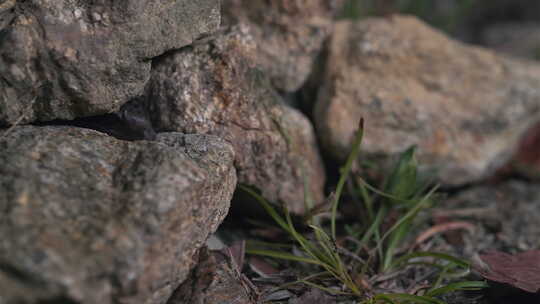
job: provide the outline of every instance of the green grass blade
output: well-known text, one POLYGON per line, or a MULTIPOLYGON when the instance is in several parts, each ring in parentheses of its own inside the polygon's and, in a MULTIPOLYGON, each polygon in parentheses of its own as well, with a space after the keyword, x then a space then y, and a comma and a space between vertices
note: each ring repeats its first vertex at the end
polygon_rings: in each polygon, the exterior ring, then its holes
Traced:
MULTIPOLYGON (((437 264, 439 263, 420 261, 417 261, 413 262, 409 262, 401 264, 400 266, 418 265, 421 266, 427 266, 435 268, 437 268, 439 272, 443 270, 445 266, 443 265, 437 264)), ((393 265, 395 265, 394 263, 393 265)))
POLYGON ((425 296, 421 296, 402 293, 395 293, 393 294, 379 294, 374 296, 375 301, 376 300, 383 300, 390 299, 391 301, 395 300, 402 301, 409 301, 414 303, 425 304, 446 304, 442 301, 431 297, 425 296))
POLYGON ((298 256, 286 252, 267 250, 248 249, 247 248, 246 253, 250 254, 270 257, 279 259, 306 263, 322 266, 323 266, 323 263, 316 259, 298 256))
POLYGON ((489 287, 488 283, 481 281, 466 281, 460 282, 451 283, 439 288, 430 291, 425 295, 428 296, 433 297, 452 292, 462 290, 478 290, 489 287))
POLYGON ((247 248, 258 248, 262 247, 275 248, 281 248, 292 249, 293 246, 290 244, 267 242, 255 240, 248 240, 246 244, 247 248))
POLYGON ((367 189, 364 185, 360 183, 358 186, 364 203, 364 205, 367 211, 368 217, 368 221, 372 221, 374 217, 373 205, 373 201, 367 190, 367 189))
POLYGON ((380 230, 379 229, 383 219, 386 215, 388 210, 388 206, 384 205, 380 207, 374 220, 368 229, 360 240, 358 246, 361 247, 366 244, 375 232, 380 230))
POLYGON ((361 186, 362 185, 364 186, 371 191, 381 196, 382 197, 392 200, 395 202, 410 203, 415 202, 418 200, 416 199, 404 199, 394 195, 392 195, 383 191, 379 190, 360 177, 356 177, 361 186))
MULTIPOLYGON (((411 208, 393 227, 388 230, 389 237, 382 266, 383 271, 388 269, 392 262, 394 255, 395 250, 407 235, 411 229, 412 223, 414 219, 423 208, 427 207, 428 200, 434 192, 433 190, 427 193, 423 199, 417 201, 411 208)), ((384 239, 386 236, 382 238, 384 239)))
POLYGON ((333 239, 336 239, 336 219, 338 206, 341 194, 346 181, 351 170, 354 162, 357 158, 359 153, 364 131, 363 118, 361 118, 357 132, 353 143, 351 152, 348 157, 344 167, 342 169, 340 178, 337 185, 335 194, 334 199, 332 203, 331 220, 331 235, 333 239))
POLYGON ((442 270, 439 274, 437 278, 430 288, 427 293, 436 289, 439 288, 440 285, 444 279, 446 274, 455 264, 451 263, 445 265, 442 270))
POLYGON ((251 195, 258 201, 265 210, 280 227, 284 230, 290 233, 290 229, 285 221, 271 205, 261 196, 257 193, 251 189, 245 186, 240 184, 238 187, 251 195))
POLYGON ((325 276, 333 277, 333 275, 332 274, 325 271, 313 274, 298 280, 286 283, 283 284, 271 289, 271 291, 275 291, 288 288, 289 287, 297 284, 301 284, 305 281, 309 281, 313 279, 325 276))
POLYGON ((340 257, 336 251, 334 242, 330 238, 323 229, 314 225, 309 225, 314 231, 320 247, 324 250, 326 256, 327 256, 329 264, 331 264, 335 269, 338 265, 340 261, 340 257))
POLYGON ((365 301, 361 302, 361 304, 377 304, 381 302, 386 303, 393 304, 397 304, 393 299, 383 294, 380 294, 375 297, 369 299, 365 301))
POLYGON ((291 218, 290 213, 286 209, 286 222, 289 229, 291 235, 296 241, 301 246, 302 250, 312 258, 318 260, 324 266, 333 265, 332 260, 328 257, 312 242, 296 231, 291 218))
POLYGON ((425 206, 428 201, 429 197, 435 192, 438 187, 439 186, 436 186, 432 188, 430 192, 426 194, 422 200, 421 200, 411 209, 383 235, 379 242, 378 247, 381 246, 385 239, 398 227, 410 219, 414 218, 415 215, 425 206))
MULTIPOLYGON (((414 154, 416 147, 412 146, 402 153, 396 166, 390 176, 385 192, 400 199, 409 199, 417 190, 417 162, 414 154)), ((394 203, 392 199, 390 199, 390 203, 394 203)))
POLYGON ((392 264, 393 267, 398 266, 409 261, 414 258, 425 257, 430 257, 438 259, 447 261, 455 264, 460 267, 465 268, 469 268, 469 263, 466 261, 447 254, 436 252, 415 252, 403 256, 395 260, 392 264))
POLYGON ((339 290, 328 288, 324 286, 308 281, 303 280, 299 280, 299 282, 300 282, 318 289, 322 290, 331 294, 344 295, 351 295, 351 293, 344 292, 339 290))
POLYGON ((346 286, 355 294, 359 295, 361 294, 358 288, 355 283, 350 276, 347 267, 345 267, 334 242, 322 228, 312 225, 310 226, 315 232, 319 241, 319 244, 323 249, 326 253, 327 258, 329 262, 325 264, 327 264, 325 268, 327 271, 331 273, 346 286))
POLYGON ((383 271, 388 269, 395 255, 395 251, 403 240, 407 235, 410 229, 412 218, 402 223, 399 227, 396 228, 396 229, 390 236, 388 240, 384 255, 382 266, 383 271))

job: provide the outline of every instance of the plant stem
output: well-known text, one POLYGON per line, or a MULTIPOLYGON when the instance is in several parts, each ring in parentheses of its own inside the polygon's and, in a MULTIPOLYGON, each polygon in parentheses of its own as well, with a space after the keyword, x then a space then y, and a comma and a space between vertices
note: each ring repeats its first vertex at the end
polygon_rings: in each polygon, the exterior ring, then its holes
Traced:
POLYGON ((339 201, 344 185, 352 168, 354 161, 358 156, 362 140, 364 128, 364 121, 362 117, 360 120, 359 127, 354 140, 351 153, 349 155, 344 167, 343 167, 341 171, 341 175, 337 185, 333 203, 332 202, 331 225, 331 234, 333 239, 336 240, 336 218, 339 201))

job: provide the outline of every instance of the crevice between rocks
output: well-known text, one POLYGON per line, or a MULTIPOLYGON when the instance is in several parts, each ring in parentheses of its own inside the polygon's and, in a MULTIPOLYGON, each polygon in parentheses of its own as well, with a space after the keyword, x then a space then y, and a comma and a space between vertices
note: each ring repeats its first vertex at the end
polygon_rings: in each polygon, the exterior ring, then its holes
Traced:
POLYGON ((79 118, 72 120, 60 120, 60 119, 43 122, 37 122, 29 124, 36 126, 69 126, 90 129, 101 132, 121 140, 133 141, 140 140, 155 140, 156 134, 154 129, 144 102, 135 98, 123 105, 120 110, 114 113, 79 118))
POLYGON ((49 299, 43 300, 38 301, 36 304, 79 304, 79 302, 64 296, 62 296, 58 297, 49 299))
POLYGON ((38 122, 29 124, 35 126, 67 126, 90 129, 103 133, 121 140, 133 141, 145 139, 143 134, 134 131, 132 127, 130 126, 116 114, 107 114, 74 119, 75 120, 55 120, 44 122, 38 122))

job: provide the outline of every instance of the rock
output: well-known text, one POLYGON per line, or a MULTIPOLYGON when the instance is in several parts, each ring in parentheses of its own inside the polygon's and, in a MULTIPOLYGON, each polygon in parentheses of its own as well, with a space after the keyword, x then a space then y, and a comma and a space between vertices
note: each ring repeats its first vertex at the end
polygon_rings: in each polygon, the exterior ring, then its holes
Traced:
POLYGON ((499 52, 508 54, 514 56, 534 60, 540 60, 540 23, 505 23, 492 25, 482 31, 482 45, 493 49, 499 52))
POLYGON ((171 133, 158 134, 157 141, 121 141, 92 130, 69 127, 25 127, 15 127, 10 133, 0 132, 0 240, 0 303, 153 303, 164 303, 172 293, 188 275, 195 262, 193 256, 226 215, 236 182, 233 164, 234 154, 230 145, 214 136, 171 133))
POLYGON ((531 127, 524 136, 519 146, 510 163, 513 171, 518 172, 531 179, 540 179, 540 122, 531 127))
POLYGON ((228 258, 223 254, 217 251, 210 251, 204 248, 199 255, 199 261, 196 268, 192 272, 190 276, 175 292, 166 304, 218 303, 223 304, 249 304, 260 303, 253 299, 254 297, 253 292, 247 288, 248 284, 242 283, 241 274, 235 271, 228 258))
POLYGON ((447 185, 457 185, 476 181, 488 175, 507 160, 523 133, 540 118, 540 66, 498 56, 490 51, 465 45, 449 39, 442 34, 428 27, 414 17, 397 16, 386 19, 369 19, 359 22, 342 22, 337 25, 329 46, 323 85, 319 92, 315 110, 315 124, 321 139, 322 145, 336 157, 342 159, 347 156, 358 120, 363 116, 367 122, 363 146, 363 157, 385 161, 413 145, 418 145, 418 162, 427 170, 437 169, 439 181, 447 185))
POLYGON ((167 5, 158 0, 128 0, 120 2, 106 1, 94 1, 90 4, 83 1, 58 0, 54 1, 19 1, 7 0, 0 5, 0 76, 0 125, 73 118, 113 112, 130 99, 140 94, 150 74, 151 59, 169 50, 182 47, 190 43, 204 33, 217 29, 220 23, 219 0, 185 0, 169 1, 167 5))
POLYGON ((540 151, 540 121, 526 131, 523 136, 515 152, 512 156, 508 163, 497 171, 493 179, 494 180, 503 180, 509 177, 514 177, 519 176, 523 178, 536 181, 540 180, 540 153, 537 151, 540 151))
POLYGON ((462 191, 448 200, 442 203, 440 213, 450 215, 454 209, 456 215, 459 213, 463 219, 468 219, 477 224, 478 228, 473 235, 466 234, 469 250, 465 249, 469 256, 485 250, 503 250, 507 252, 523 251, 534 249, 540 249, 538 238, 540 234, 540 227, 538 223, 540 219, 540 194, 538 190, 538 185, 515 180, 510 180, 499 184, 478 186, 462 191))
POLYGON ((175 131, 185 133, 214 134, 231 143, 235 151, 235 161, 239 182, 259 188, 267 199, 274 202, 281 200, 294 212, 301 213, 304 207, 303 199, 304 173, 309 181, 310 191, 315 202, 322 201, 325 175, 311 124, 300 112, 286 105, 271 86, 269 81, 253 62, 253 39, 240 28, 226 32, 212 40, 189 47, 179 51, 169 53, 154 64, 151 77, 144 94, 138 101, 145 103, 156 131, 175 131))
POLYGON ((242 0, 224 0, 222 6, 223 17, 225 24, 233 25, 239 23, 245 24, 253 34, 257 46, 256 59, 258 65, 270 78, 275 87, 284 91, 296 91, 304 83, 311 71, 314 60, 321 48, 323 42, 331 31, 334 17, 338 14, 343 6, 344 0, 286 0, 264 1, 242 0))
POLYGON ((311 303, 328 304, 332 304, 339 303, 334 297, 317 288, 313 287, 308 291, 301 296, 297 298, 290 300, 288 304, 307 304, 311 303))

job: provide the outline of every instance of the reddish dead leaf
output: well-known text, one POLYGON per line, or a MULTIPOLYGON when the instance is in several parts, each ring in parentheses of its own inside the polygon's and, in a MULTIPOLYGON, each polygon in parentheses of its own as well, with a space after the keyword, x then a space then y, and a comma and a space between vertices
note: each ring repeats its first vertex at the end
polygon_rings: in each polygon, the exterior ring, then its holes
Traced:
POLYGON ((483 269, 480 267, 476 270, 485 278, 497 282, 509 284, 515 287, 533 293, 540 291, 540 250, 532 250, 514 255, 496 251, 493 251, 480 256, 481 260, 485 263, 487 267, 483 269))

